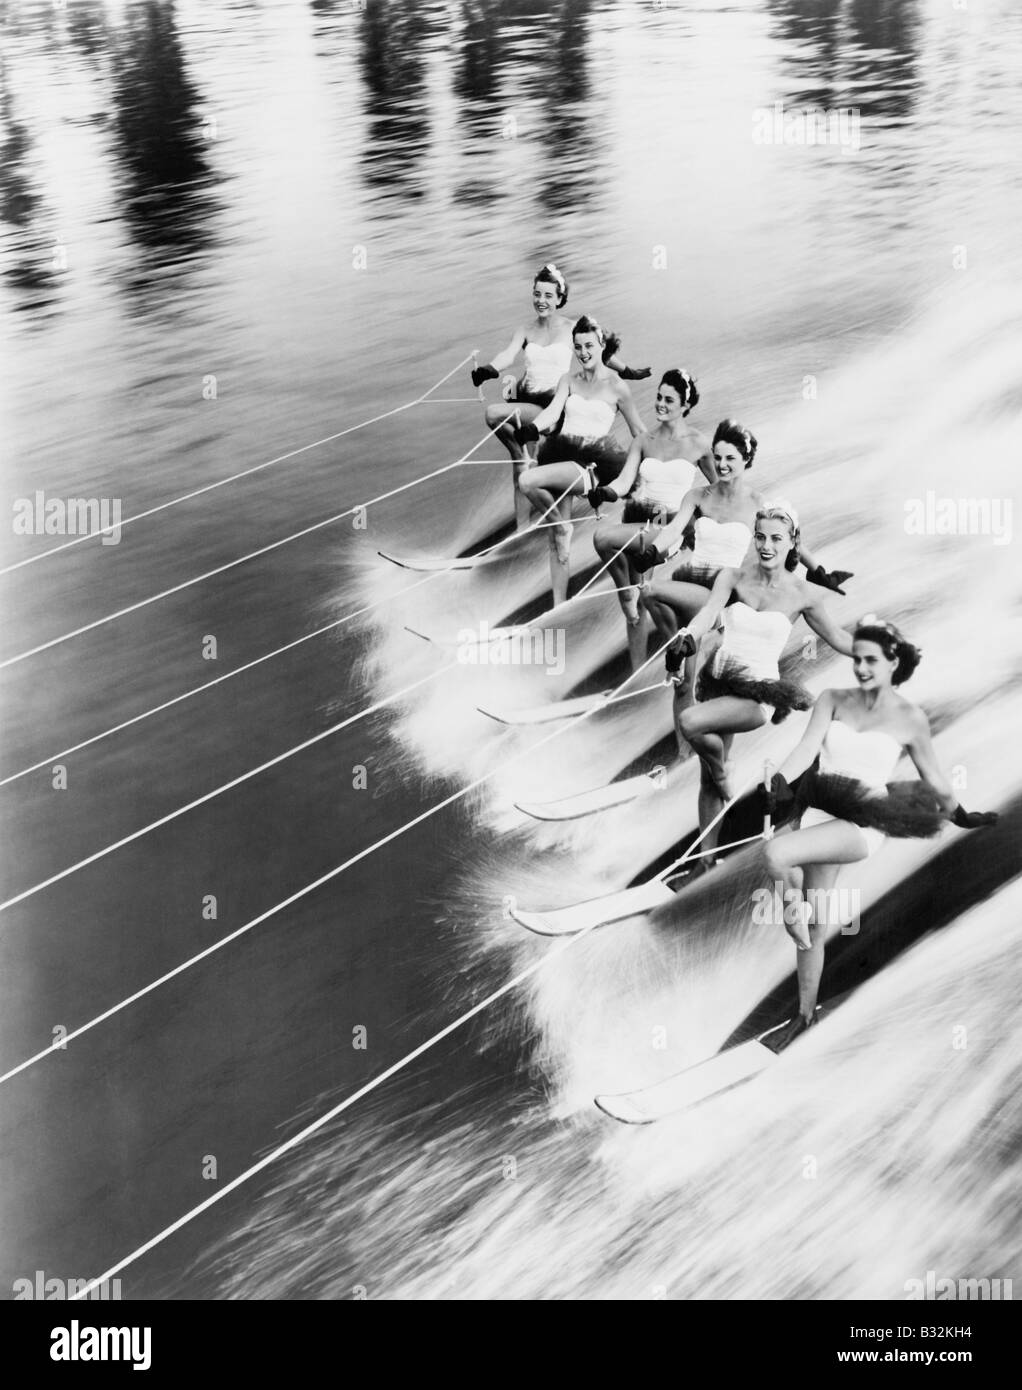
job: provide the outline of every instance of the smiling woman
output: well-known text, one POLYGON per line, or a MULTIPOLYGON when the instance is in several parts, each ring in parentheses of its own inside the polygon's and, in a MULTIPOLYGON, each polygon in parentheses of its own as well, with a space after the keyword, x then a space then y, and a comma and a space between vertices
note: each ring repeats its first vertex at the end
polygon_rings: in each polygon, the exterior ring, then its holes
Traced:
POLYGON ((803 738, 775 774, 771 795, 787 803, 796 817, 802 810, 800 829, 776 837, 765 847, 766 870, 786 889, 785 927, 798 946, 799 1007, 778 1047, 783 1047, 816 1021, 816 1003, 823 968, 826 919, 818 920, 808 893, 827 896, 833 888, 841 865, 867 860, 881 848, 885 833, 905 838, 935 836, 941 828, 941 814, 963 830, 995 824, 997 814, 964 812, 938 763, 926 714, 896 691, 916 670, 922 654, 891 622, 870 613, 855 626, 852 653, 856 689, 829 689, 819 697, 803 738), (922 781, 887 785, 904 751, 912 759, 922 781), (809 775, 794 798, 788 783, 806 774, 818 757, 819 771, 809 775))
MULTIPOLYGON (((720 830, 713 823, 731 796, 729 755, 735 734, 760 728, 771 718, 777 723, 793 709, 808 709, 813 699, 798 684, 780 679, 778 662, 794 623, 801 615, 816 633, 842 654, 851 655, 851 636, 832 620, 815 590, 793 572, 798 563, 800 534, 797 514, 788 502, 775 501, 757 509, 753 539, 756 563, 720 571, 705 602, 676 640, 670 656, 674 665, 697 652, 699 644, 719 619, 723 620, 723 637, 708 669, 702 670, 697 687, 697 703, 680 711, 677 734, 696 750, 700 760, 699 827, 711 826, 706 839, 707 849, 716 848, 720 830)), ((684 691, 684 676, 678 680, 679 689, 684 691)))
POLYGON ((533 282, 534 324, 516 328, 506 348, 485 365, 475 367, 470 376, 477 389, 487 380, 496 378, 520 356, 524 358, 524 373, 505 394, 505 403, 487 405, 486 423, 510 454, 514 465, 516 529, 523 530, 529 525, 529 501, 519 490, 520 472, 527 458, 516 436, 516 424, 532 422, 552 400, 559 381, 569 368, 572 356, 571 321, 557 312, 567 302, 569 287, 562 273, 554 263, 548 262, 539 269, 533 282))
POLYGON ((611 435, 617 414, 621 413, 633 438, 645 432, 628 385, 603 362, 607 336, 597 320, 585 314, 571 328, 576 370, 561 377, 551 403, 518 431, 519 442, 528 443, 544 437, 537 452, 537 465, 523 470, 518 485, 532 507, 544 516, 556 512, 559 518, 550 535, 551 578, 555 606, 567 597, 571 535, 571 499, 613 482, 625 466, 626 452, 611 435))
POLYGON ((587 494, 593 508, 627 498, 620 523, 601 524, 594 535, 594 547, 619 591, 619 601, 625 616, 630 662, 635 671, 645 662, 648 635, 635 581, 644 568, 638 559, 656 544, 667 525, 674 520, 691 490, 698 466, 711 486, 716 478, 714 462, 707 439, 686 418, 700 398, 696 384, 688 370, 671 368, 662 375, 653 406, 658 428, 635 437, 622 470, 612 484, 600 484, 587 494), (651 534, 648 527, 655 523, 659 529, 651 534))

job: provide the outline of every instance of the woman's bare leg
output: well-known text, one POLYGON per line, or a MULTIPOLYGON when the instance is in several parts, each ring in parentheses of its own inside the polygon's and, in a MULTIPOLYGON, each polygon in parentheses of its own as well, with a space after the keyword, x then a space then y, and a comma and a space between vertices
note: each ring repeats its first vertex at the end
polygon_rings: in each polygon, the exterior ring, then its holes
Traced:
POLYGON ((648 641, 649 621, 647 612, 640 603, 639 577, 632 569, 626 558, 630 551, 638 549, 641 537, 646 528, 645 523, 601 524, 594 535, 594 546, 606 566, 616 588, 626 590, 618 593, 618 600, 625 618, 630 663, 633 673, 645 662, 648 641))
MULTIPOLYGON (((758 703, 730 695, 691 706, 681 713, 679 732, 682 738, 693 747, 701 761, 701 778, 699 798, 700 829, 705 830, 732 797, 729 756, 734 734, 758 729, 766 722, 758 703)), ((719 840, 720 822, 707 832, 702 848, 715 849, 719 840)))
POLYGON ((512 467, 513 471, 514 493, 515 527, 516 532, 522 532, 528 529, 531 523, 532 506, 529 498, 522 490, 520 486, 521 475, 529 465, 528 458, 513 462, 512 467))
POLYGON ((681 716, 685 709, 695 704, 698 678, 699 672, 712 658, 720 644, 720 634, 714 629, 701 640, 696 653, 686 658, 684 664, 684 683, 675 689, 674 706, 675 728, 679 731, 681 716))
POLYGON ((531 503, 521 492, 519 485, 520 475, 529 460, 524 446, 519 443, 516 434, 517 422, 532 423, 539 414, 542 408, 536 404, 511 401, 489 404, 485 410, 486 428, 497 431, 495 436, 505 448, 512 459, 513 475, 515 526, 516 531, 526 530, 530 523, 531 503))
MULTIPOLYGON (((645 528, 644 523, 602 523, 597 526, 593 539, 594 547, 601 559, 607 566, 607 572, 618 589, 635 582, 628 563, 626 547, 638 549, 638 540, 645 528)), ((619 601, 626 596, 619 595, 619 601)))
MULTIPOLYGON (((803 1019, 811 1019, 815 1010, 824 966, 826 929, 828 922, 811 922, 810 927, 811 949, 797 951, 796 961, 798 981, 799 1012, 803 1019)), ((835 864, 808 866, 803 875, 802 892, 831 892, 840 871, 840 865, 835 864)))
POLYGON ((520 403, 512 400, 492 403, 487 406, 485 412, 486 427, 496 431, 496 437, 505 448, 513 461, 522 462, 524 455, 523 447, 516 437, 517 420, 524 424, 533 422, 543 407, 530 403, 520 403))
POLYGON ((550 532, 550 567, 554 607, 566 600, 570 575, 570 558, 573 527, 571 520, 572 506, 572 499, 570 495, 560 500, 556 506, 556 514, 561 520, 550 532))
POLYGON ((702 586, 685 581, 661 580, 649 584, 643 594, 643 601, 662 640, 666 641, 694 616, 705 603, 710 591, 702 586))
POLYGON ((649 627, 648 615, 640 609, 638 622, 633 623, 626 621, 626 632, 631 669, 633 673, 639 670, 644 664, 647 658, 649 627))
POLYGON ((823 964, 823 945, 826 923, 811 924, 804 890, 811 887, 831 889, 841 864, 859 862, 867 857, 866 845, 859 828, 847 822, 833 821, 774 837, 766 844, 765 861, 772 878, 783 885, 782 895, 791 910, 785 912, 785 927, 799 947, 798 960, 800 1004, 811 999, 810 1009, 802 1009, 803 1016, 809 1018, 815 1005, 823 964), (800 961, 803 955, 814 957, 804 967, 800 961))
POLYGON ((546 520, 555 523, 550 530, 550 568, 554 605, 563 602, 567 596, 572 528, 571 517, 573 496, 582 494, 585 484, 580 467, 570 462, 558 462, 549 464, 539 464, 525 469, 521 474, 519 486, 534 508, 545 515, 546 520))
POLYGON ((558 462, 549 464, 536 464, 523 468, 519 478, 519 489, 527 497, 532 508, 546 519, 555 520, 553 513, 555 500, 569 489, 574 494, 581 494, 583 489, 582 476, 578 466, 570 462, 558 462))

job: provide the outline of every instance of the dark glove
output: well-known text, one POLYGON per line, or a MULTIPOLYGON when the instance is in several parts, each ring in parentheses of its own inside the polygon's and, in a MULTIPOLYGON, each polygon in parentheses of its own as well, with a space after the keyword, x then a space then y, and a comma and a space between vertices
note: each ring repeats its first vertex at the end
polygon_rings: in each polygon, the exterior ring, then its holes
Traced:
POLYGON ((477 388, 481 386, 483 382, 489 379, 496 379, 500 373, 490 363, 482 366, 474 368, 471 373, 472 384, 477 388))
POLYGON ((651 368, 647 367, 635 369, 627 366, 624 366, 619 369, 618 374, 620 378, 627 380, 641 380, 647 378, 651 375, 651 368))
POLYGON ((854 572, 847 572, 838 570, 828 573, 822 565, 817 565, 816 567, 807 571, 807 579, 811 582, 844 596, 845 592, 841 585, 854 576, 854 572))
POLYGON ((534 423, 530 422, 524 422, 516 429, 516 437, 518 442, 522 444, 537 441, 540 437, 539 431, 534 423))
POLYGON ((696 641, 689 632, 684 632, 666 649, 665 662, 666 669, 669 674, 675 674, 680 671, 683 663, 687 657, 695 654, 697 647, 696 641))
POLYGON ((629 560, 632 567, 639 573, 643 573, 654 568, 658 565, 664 563, 665 558, 654 545, 635 554, 629 554, 629 560))
POLYGON ((779 828, 794 817, 796 806, 796 793, 781 773, 775 773, 771 778, 769 786, 764 786, 762 782, 757 786, 754 795, 758 812, 761 816, 768 817, 773 828, 779 828))
POLYGON ((783 824, 793 813, 796 797, 795 791, 784 776, 778 772, 773 774, 767 796, 767 802, 772 821, 778 824, 783 824))
POLYGON ((604 364, 608 364, 610 360, 620 351, 621 343, 620 336, 612 330, 608 330, 605 336, 601 357, 604 364))
POLYGON ((587 492, 587 500, 594 511, 605 503, 615 502, 619 500, 618 494, 612 487, 598 486, 587 492))
POLYGON ((985 813, 965 811, 964 807, 959 803, 956 807, 951 817, 952 823, 961 829, 976 829, 996 824, 999 818, 998 813, 989 812, 985 813))

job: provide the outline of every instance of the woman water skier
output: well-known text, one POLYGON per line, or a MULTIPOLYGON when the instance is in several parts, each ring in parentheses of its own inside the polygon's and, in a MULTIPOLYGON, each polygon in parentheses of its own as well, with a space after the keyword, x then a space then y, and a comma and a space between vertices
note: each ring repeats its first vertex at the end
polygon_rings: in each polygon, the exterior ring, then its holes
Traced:
POLYGON ((632 669, 637 670, 646 657, 647 630, 636 587, 639 572, 629 561, 640 552, 673 520, 694 483, 697 467, 711 485, 716 479, 711 448, 704 435, 686 420, 699 398, 697 385, 687 370, 671 368, 664 373, 657 392, 654 410, 659 424, 654 430, 635 437, 622 470, 612 485, 598 486, 587 494, 592 507, 627 498, 621 522, 600 524, 594 536, 594 545, 614 583, 625 619, 632 669), (650 523, 662 529, 650 534, 650 523))
POLYGON ((633 438, 646 432, 627 384, 602 361, 607 337, 597 321, 585 315, 573 325, 572 338, 576 369, 560 379, 552 402, 516 432, 522 445, 540 439, 536 464, 523 468, 519 475, 519 489, 539 513, 555 513, 559 519, 550 532, 550 560, 554 605, 566 599, 569 575, 572 498, 613 482, 625 466, 626 452, 611 435, 617 414, 621 413, 633 438))
POLYGON ((799 828, 781 830, 765 847, 765 863, 773 881, 783 886, 785 928, 797 944, 798 1010, 785 1032, 769 1045, 779 1051, 815 1021, 817 996, 824 963, 824 936, 830 914, 819 906, 834 902, 833 890, 841 865, 864 861, 878 851, 886 836, 925 837, 936 835, 945 817, 963 830, 995 824, 997 813, 967 813, 958 801, 936 758, 926 713, 896 691, 915 671, 922 653, 891 623, 870 613, 855 626, 852 655, 856 687, 822 692, 802 737, 772 779, 771 802, 782 817, 807 805, 799 828), (921 781, 888 783, 903 753, 909 754, 921 781), (789 783, 805 774, 795 796, 789 783), (819 772, 806 772, 819 756, 819 772))
MULTIPOLYGON (((669 638, 703 606, 709 589, 722 569, 740 567, 749 553, 756 515, 764 500, 761 494, 749 486, 745 476, 755 457, 758 442, 751 432, 737 421, 730 419, 720 422, 713 437, 713 456, 717 480, 706 487, 690 491, 671 524, 657 538, 655 546, 643 546, 630 563, 641 574, 664 562, 681 547, 686 528, 692 523, 695 541, 691 554, 672 574, 670 579, 650 582, 643 588, 643 601, 662 639, 669 638)), ((841 585, 854 574, 838 570, 828 574, 800 539, 799 558, 810 582, 843 595, 841 585)), ((679 669, 679 653, 668 651, 668 670, 673 676, 679 669)), ((688 663, 684 685, 690 691, 694 684, 694 656, 688 663)), ((680 695, 676 701, 676 720, 682 706, 680 695)))
MULTIPOLYGON (((529 503, 519 492, 518 479, 527 457, 515 436, 516 419, 529 424, 552 400, 559 381, 572 365, 572 320, 557 312, 567 302, 569 287, 564 275, 554 263, 546 263, 538 272, 533 281, 533 306, 535 317, 533 324, 516 328, 507 347, 487 364, 474 368, 471 373, 473 385, 479 388, 485 380, 496 378, 522 354, 525 368, 508 400, 487 405, 485 416, 488 429, 493 430, 512 458, 513 466, 516 529, 520 531, 529 526, 529 503)), ((636 380, 649 375, 649 369, 633 370, 624 366, 616 355, 621 343, 615 337, 607 344, 605 361, 623 377, 636 380)))
MULTIPOLYGON (((826 611, 821 593, 793 572, 798 563, 800 539, 798 516, 789 503, 780 500, 762 506, 756 513, 754 531, 755 562, 721 570, 702 606, 676 640, 680 658, 696 652, 699 642, 723 614, 723 638, 717 651, 700 673, 696 689, 697 702, 679 712, 679 736, 693 747, 700 759, 699 828, 708 827, 730 798, 728 755, 735 734, 759 729, 770 719, 777 724, 793 709, 809 709, 813 698, 796 682, 780 679, 778 662, 795 622, 801 615, 816 634, 845 656, 852 653, 852 635, 837 625, 826 611)), ((719 824, 706 833, 705 849, 714 850, 719 837, 719 824)))

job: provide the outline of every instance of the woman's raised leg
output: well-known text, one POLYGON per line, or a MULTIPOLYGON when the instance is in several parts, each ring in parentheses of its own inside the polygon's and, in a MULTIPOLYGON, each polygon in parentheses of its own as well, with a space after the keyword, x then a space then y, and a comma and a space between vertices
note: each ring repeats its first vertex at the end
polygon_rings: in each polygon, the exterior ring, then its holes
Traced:
POLYGON ((531 503, 522 493, 519 485, 521 473, 529 461, 524 447, 517 439, 516 430, 518 421, 532 423, 540 412, 541 407, 535 404, 509 401, 488 404, 485 414, 487 429, 496 430, 496 437, 506 449, 512 460, 515 520, 515 531, 522 531, 528 528, 530 521, 531 503))
POLYGON ((645 660, 648 637, 648 615, 640 603, 639 578, 632 569, 627 558, 630 551, 638 550, 646 523, 608 523, 598 526, 594 539, 594 545, 615 585, 619 590, 617 597, 625 619, 631 669, 636 671, 645 660))
MULTIPOLYGON (((678 731, 680 738, 691 745, 701 760, 701 778, 699 800, 700 829, 705 831, 731 797, 729 753, 734 734, 751 731, 764 725, 765 718, 758 704, 750 700, 727 696, 696 704, 682 711, 678 731)), ((719 822, 707 831, 703 845, 704 849, 715 849, 719 840, 720 826, 719 822)))
POLYGON ((687 581, 667 580, 654 580, 643 590, 643 601, 662 640, 667 640, 692 618, 706 602, 709 592, 707 588, 687 581))
POLYGON ((537 463, 523 468, 519 476, 519 489, 527 498, 531 506, 539 515, 536 520, 554 520, 554 503, 567 489, 581 494, 582 489, 581 474, 578 466, 569 462, 555 462, 549 464, 537 463))
POLYGON ((785 927, 799 947, 800 1000, 812 998, 811 1008, 802 1011, 806 1019, 811 1016, 823 966, 823 941, 827 922, 813 924, 812 900, 807 901, 805 894, 808 889, 831 891, 841 865, 860 861, 867 857, 867 848, 859 827, 843 821, 830 821, 820 825, 776 836, 767 843, 765 851, 766 866, 773 880, 782 885, 782 897, 786 904, 785 927), (804 968, 801 963, 803 953, 815 957, 804 968))

